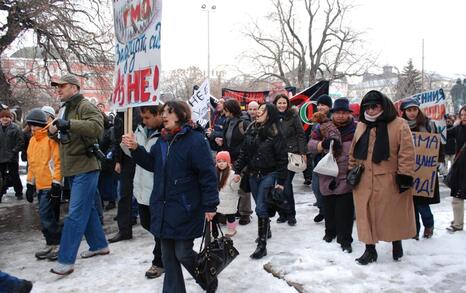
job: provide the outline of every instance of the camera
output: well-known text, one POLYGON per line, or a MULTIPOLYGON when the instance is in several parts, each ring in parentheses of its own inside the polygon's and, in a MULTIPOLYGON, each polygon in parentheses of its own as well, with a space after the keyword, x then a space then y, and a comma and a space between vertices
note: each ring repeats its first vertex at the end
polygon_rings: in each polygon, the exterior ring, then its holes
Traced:
POLYGON ((87 151, 89 156, 91 155, 95 155, 98 160, 102 162, 104 162, 106 161, 106 157, 105 155, 100 148, 99 144, 93 144, 89 146, 88 145, 87 151))

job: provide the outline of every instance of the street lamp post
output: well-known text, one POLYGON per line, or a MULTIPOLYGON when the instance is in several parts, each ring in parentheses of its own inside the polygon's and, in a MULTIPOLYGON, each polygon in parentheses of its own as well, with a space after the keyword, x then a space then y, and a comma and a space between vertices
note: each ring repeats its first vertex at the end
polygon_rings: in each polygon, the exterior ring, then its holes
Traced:
POLYGON ((202 4, 201 8, 202 10, 207 12, 207 78, 210 83, 210 73, 211 75, 210 68, 210 11, 214 11, 216 8, 215 4, 208 8, 206 4, 202 4))

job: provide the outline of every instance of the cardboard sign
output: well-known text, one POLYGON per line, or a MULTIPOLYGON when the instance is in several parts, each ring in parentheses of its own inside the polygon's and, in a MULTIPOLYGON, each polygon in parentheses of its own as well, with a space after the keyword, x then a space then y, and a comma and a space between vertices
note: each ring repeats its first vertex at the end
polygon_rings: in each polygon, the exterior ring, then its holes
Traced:
POLYGON ((192 120, 199 123, 202 127, 206 127, 210 119, 209 116, 210 93, 210 89, 208 80, 205 80, 199 88, 190 98, 187 103, 191 107, 192 111, 192 120))
POLYGON ((439 134, 423 132, 412 132, 412 134, 415 150, 415 172, 413 188, 414 188, 414 196, 433 197, 436 185, 437 170, 439 151, 441 143, 441 137, 439 134))
POLYGON ((160 53, 160 48, 162 0, 113 0, 114 16, 114 24, 116 40, 115 49, 115 59, 114 86, 111 102, 112 109, 125 109, 129 107, 137 107, 147 105, 155 105, 159 103, 159 79, 161 70, 160 53))

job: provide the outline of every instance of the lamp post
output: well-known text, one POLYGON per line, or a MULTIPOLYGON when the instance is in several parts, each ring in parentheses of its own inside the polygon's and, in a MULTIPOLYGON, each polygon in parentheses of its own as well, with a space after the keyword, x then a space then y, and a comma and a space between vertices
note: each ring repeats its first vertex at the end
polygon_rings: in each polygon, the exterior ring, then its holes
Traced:
POLYGON ((215 10, 217 6, 213 5, 209 7, 205 4, 202 4, 201 8, 202 10, 207 12, 207 78, 210 83, 210 76, 211 72, 210 71, 210 12, 215 10))

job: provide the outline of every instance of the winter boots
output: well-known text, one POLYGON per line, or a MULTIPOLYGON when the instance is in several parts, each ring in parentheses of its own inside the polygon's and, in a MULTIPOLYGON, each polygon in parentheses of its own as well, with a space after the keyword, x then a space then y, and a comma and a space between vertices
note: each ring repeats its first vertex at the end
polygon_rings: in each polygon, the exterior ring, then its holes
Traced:
POLYGON ((427 239, 431 238, 433 235, 434 228, 433 227, 429 228, 426 227, 424 230, 424 232, 423 237, 427 239))
POLYGON ((46 245, 46 246, 37 252, 35 253, 35 257, 40 260, 46 259, 48 255, 53 249, 54 246, 52 245, 46 245))
POLYGON ((237 230, 236 229, 238 225, 238 222, 236 221, 232 223, 228 222, 227 223, 227 232, 225 234, 226 237, 230 237, 230 238, 237 234, 237 230))
POLYGON ((375 244, 366 244, 366 249, 363 255, 355 260, 362 265, 366 265, 373 262, 376 262, 378 257, 377 252, 375 248, 375 244))
POLYGON ((397 240, 399 241, 393 241, 392 244, 392 252, 393 260, 398 261, 403 257, 403 251, 402 244, 401 240, 397 240))
POLYGON ((268 233, 270 229, 270 221, 268 217, 259 217, 258 222, 258 242, 256 250, 249 256, 254 259, 259 259, 267 255, 267 251, 266 247, 268 235, 268 233))

